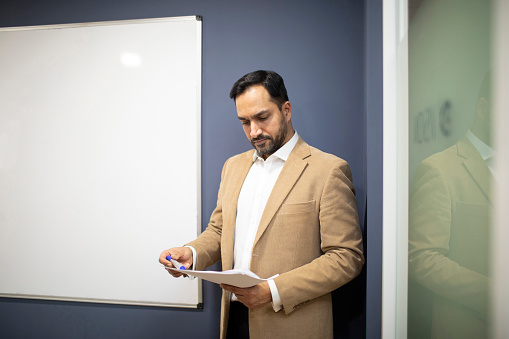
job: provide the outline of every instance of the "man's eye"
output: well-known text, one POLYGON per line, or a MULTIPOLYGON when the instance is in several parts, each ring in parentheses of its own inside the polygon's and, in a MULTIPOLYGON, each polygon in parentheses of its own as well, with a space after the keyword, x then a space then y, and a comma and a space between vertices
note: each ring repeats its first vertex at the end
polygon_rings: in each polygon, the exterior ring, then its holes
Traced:
POLYGON ((267 116, 258 117, 260 118, 258 119, 262 121, 267 119, 269 117, 267 116))
POLYGON ((247 121, 241 121, 242 125, 246 125, 250 123, 247 121))

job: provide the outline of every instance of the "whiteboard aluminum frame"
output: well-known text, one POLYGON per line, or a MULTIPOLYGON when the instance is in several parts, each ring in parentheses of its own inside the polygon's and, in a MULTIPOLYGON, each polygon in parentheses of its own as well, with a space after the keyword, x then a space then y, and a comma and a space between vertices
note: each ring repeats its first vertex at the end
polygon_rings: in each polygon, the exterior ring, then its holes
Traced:
MULTIPOLYGON (((138 19, 122 20, 106 21, 88 22, 78 23, 60 24, 42 25, 26 26, 6 27, 0 28, 0 32, 5 31, 13 31, 36 30, 61 29, 67 28, 80 27, 110 26, 115 25, 142 24, 149 23, 153 23, 174 22, 195 20, 200 23, 200 33, 201 29, 202 16, 183 16, 181 17, 164 17, 158 18, 138 19)), ((201 53, 201 33, 200 36, 200 43, 199 45, 201 53)))

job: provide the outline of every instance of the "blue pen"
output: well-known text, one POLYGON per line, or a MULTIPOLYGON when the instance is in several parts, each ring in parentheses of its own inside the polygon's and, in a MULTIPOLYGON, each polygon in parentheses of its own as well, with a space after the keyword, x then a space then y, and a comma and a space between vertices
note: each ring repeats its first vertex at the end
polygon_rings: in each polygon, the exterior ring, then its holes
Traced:
POLYGON ((185 266, 182 265, 177 261, 173 259, 172 259, 170 255, 168 255, 167 254, 166 259, 169 261, 173 264, 175 268, 182 270, 185 270, 185 266))

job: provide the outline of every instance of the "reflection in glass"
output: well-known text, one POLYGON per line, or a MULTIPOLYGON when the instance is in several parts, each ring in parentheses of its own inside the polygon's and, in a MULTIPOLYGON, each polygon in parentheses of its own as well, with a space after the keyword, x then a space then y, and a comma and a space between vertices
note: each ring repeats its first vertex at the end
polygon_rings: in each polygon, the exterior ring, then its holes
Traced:
POLYGON ((408 338, 484 338, 488 337, 490 221, 492 202, 490 188, 496 179, 492 163, 496 151, 491 148, 490 125, 489 21, 489 2, 476 0, 447 0, 410 1, 409 44, 409 101, 410 127, 409 164, 410 172, 409 251, 408 338))

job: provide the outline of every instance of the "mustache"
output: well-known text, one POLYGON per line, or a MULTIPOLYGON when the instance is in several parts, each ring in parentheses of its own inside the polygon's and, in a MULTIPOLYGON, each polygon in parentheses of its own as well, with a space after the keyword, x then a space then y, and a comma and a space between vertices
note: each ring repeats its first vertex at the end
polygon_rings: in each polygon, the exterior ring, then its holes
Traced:
POLYGON ((250 139, 251 143, 253 143, 257 141, 264 140, 273 140, 271 139, 273 138, 268 135, 260 135, 260 136, 253 138, 250 139))

